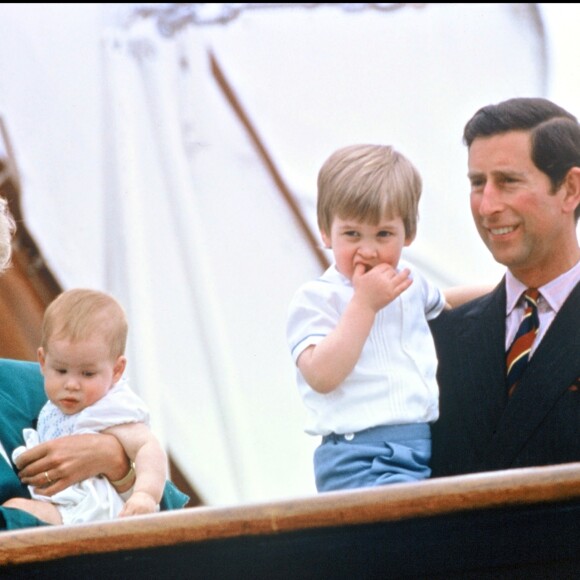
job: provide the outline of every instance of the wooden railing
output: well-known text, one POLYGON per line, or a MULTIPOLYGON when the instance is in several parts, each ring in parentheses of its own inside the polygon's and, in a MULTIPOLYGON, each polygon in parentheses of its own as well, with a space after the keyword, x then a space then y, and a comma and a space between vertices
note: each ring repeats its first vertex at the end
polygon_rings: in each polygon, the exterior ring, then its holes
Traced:
POLYGON ((166 571, 170 577, 246 578, 290 578, 299 573, 301 578, 346 577, 363 566, 356 578, 397 577, 396 570, 406 569, 410 575, 461 576, 468 570, 493 571, 493 577, 503 570, 538 572, 580 570, 580 463, 511 470, 333 493, 274 502, 230 507, 200 507, 85 525, 38 528, 0 533, 0 563, 3 572, 19 577, 25 572, 34 572, 34 578, 73 571, 76 576, 82 569, 115 571, 124 578, 166 571), (396 575, 383 576, 385 570, 396 575))

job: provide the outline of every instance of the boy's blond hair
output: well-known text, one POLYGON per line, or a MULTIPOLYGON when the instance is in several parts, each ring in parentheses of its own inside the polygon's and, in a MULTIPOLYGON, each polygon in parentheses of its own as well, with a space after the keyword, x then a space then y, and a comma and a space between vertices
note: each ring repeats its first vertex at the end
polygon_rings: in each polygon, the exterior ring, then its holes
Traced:
POLYGON ((110 295, 100 291, 88 289, 73 289, 61 293, 46 309, 43 320, 41 345, 46 352, 49 340, 55 338, 65 338, 73 342, 89 338, 100 333, 109 344, 112 361, 124 354, 128 331, 128 325, 125 313, 120 304, 110 295))
POLYGON ((334 217, 342 219, 354 219, 375 224, 386 218, 401 217, 404 223, 406 239, 412 239, 416 236, 418 216, 418 206, 422 190, 422 179, 417 169, 407 158, 392 147, 384 145, 352 145, 336 150, 323 164, 318 175, 317 217, 320 230, 329 236, 334 217))

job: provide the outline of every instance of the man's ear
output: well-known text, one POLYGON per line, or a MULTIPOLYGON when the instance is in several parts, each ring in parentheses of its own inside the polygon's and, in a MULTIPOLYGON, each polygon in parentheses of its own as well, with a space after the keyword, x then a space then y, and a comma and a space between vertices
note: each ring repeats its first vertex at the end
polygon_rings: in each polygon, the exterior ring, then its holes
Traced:
POLYGON ((331 249, 332 246, 331 245, 330 236, 325 232, 321 230, 320 232, 323 243, 325 248, 330 249, 331 249))
POLYGON ((404 246, 406 247, 411 245, 415 238, 415 235, 411 235, 413 236, 407 236, 405 239, 404 246))
POLYGON ((563 203, 563 209, 565 212, 574 213, 580 204, 580 167, 572 167, 567 173, 564 181, 564 185, 566 194, 563 203))

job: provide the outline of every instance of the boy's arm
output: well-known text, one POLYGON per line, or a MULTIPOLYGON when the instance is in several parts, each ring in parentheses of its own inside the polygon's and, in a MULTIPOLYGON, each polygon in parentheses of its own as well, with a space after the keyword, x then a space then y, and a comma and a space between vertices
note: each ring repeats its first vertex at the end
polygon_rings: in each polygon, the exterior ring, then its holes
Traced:
POLYGON ((384 263, 366 272, 362 266, 357 268, 353 277, 354 294, 342 315, 337 325, 322 341, 305 349, 298 358, 296 364, 308 384, 316 391, 322 393, 329 393, 339 386, 355 367, 375 320, 376 313, 398 296, 411 284, 408 269, 398 273, 384 263))
POLYGON ((353 370, 374 322, 375 313, 372 309, 359 304, 353 299, 348 305, 334 330, 329 333, 320 343, 308 347, 300 354, 296 364, 308 384, 316 391, 322 393, 328 393, 335 389, 353 370))
POLYGON ((443 291, 446 301, 446 308, 455 308, 469 301, 493 291, 494 285, 474 285, 472 286, 459 286, 448 288, 443 291))
POLYGON ((167 456, 156 438, 146 424, 137 422, 125 424, 109 428, 105 432, 118 438, 130 459, 134 462, 136 478, 132 493, 120 515, 123 516, 155 512, 162 496, 167 476, 167 456))

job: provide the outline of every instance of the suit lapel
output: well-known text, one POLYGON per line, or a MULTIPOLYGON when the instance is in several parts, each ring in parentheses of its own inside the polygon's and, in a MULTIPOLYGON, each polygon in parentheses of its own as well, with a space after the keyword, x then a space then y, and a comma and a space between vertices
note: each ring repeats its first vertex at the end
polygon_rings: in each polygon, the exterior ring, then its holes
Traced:
POLYGON ((458 348, 464 359, 456 362, 465 368, 464 383, 465 394, 470 393, 470 410, 479 426, 470 436, 476 448, 484 451, 505 407, 507 397, 505 389, 505 355, 504 351, 505 331, 505 285, 501 282, 493 292, 477 302, 471 310, 461 326, 457 336, 458 348))
POLYGON ((580 283, 573 291, 554 320, 532 358, 513 396, 509 401, 497 426, 496 433, 488 452, 488 458, 497 469, 508 468, 512 465, 519 452, 560 397, 564 391, 574 384, 580 374, 580 283))

